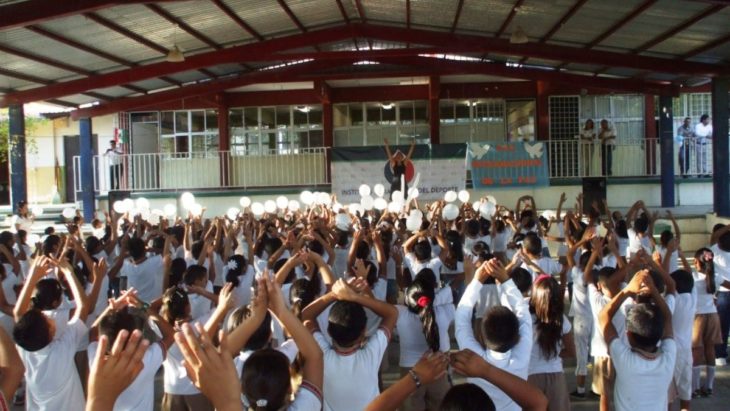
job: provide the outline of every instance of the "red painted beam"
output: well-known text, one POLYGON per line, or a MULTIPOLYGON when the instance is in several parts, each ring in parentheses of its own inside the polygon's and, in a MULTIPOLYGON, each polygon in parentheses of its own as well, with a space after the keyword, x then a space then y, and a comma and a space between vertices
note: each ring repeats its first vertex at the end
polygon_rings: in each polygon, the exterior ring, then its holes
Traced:
POLYGON ((148 4, 145 6, 163 18, 176 25, 186 32, 214 49, 222 49, 223 47, 202 33, 196 30, 182 20, 178 18, 157 4, 148 4))
POLYGON ((75 41, 39 26, 27 26, 26 29, 53 40, 71 47, 116 63, 124 66, 131 67, 137 65, 127 60, 90 46, 75 41))
POLYGON ((335 41, 353 37, 355 31, 349 26, 338 26, 285 37, 275 38, 261 42, 232 47, 217 51, 203 53, 187 57, 185 61, 180 63, 161 62, 109 73, 95 75, 88 78, 74 80, 10 94, 0 98, 0 107, 15 102, 19 103, 45 100, 83 92, 87 90, 109 87, 167 75, 221 64, 245 62, 247 56, 264 53, 270 53, 314 45, 322 42, 335 41))
POLYGON ((107 28, 133 40, 136 42, 154 50, 164 55, 168 53, 168 49, 164 47, 117 24, 101 16, 94 13, 85 13, 84 16, 89 19, 107 28))
POLYGON ((544 43, 548 41, 558 30, 566 24, 573 15, 579 11, 579 9, 589 0, 578 0, 559 20, 556 24, 552 26, 550 30, 544 35, 540 38, 539 43, 544 43))
POLYGON ((359 32, 361 36, 382 40, 417 43, 438 47, 451 47, 456 44, 464 48, 471 48, 476 52, 509 55, 517 55, 552 60, 567 61, 616 67, 625 67, 666 73, 711 76, 720 75, 730 73, 730 66, 691 62, 683 62, 661 58, 642 56, 633 56, 628 59, 626 54, 613 52, 588 50, 572 47, 556 45, 545 46, 541 44, 532 43, 524 44, 510 44, 508 40, 473 35, 455 34, 419 29, 410 29, 379 25, 353 25, 359 32))
POLYGON ((280 69, 254 72, 242 75, 238 77, 216 80, 137 97, 118 99, 113 102, 75 111, 72 114, 72 118, 94 117, 117 112, 144 108, 171 101, 222 92, 229 89, 257 83, 280 82, 289 81, 298 74, 332 68, 341 65, 347 65, 352 64, 352 60, 336 62, 330 61, 318 62, 314 61, 290 66, 280 69))
POLYGON ((278 0, 279 5, 280 5, 285 12, 292 21, 298 27, 300 31, 305 32, 307 31, 307 29, 296 16, 291 9, 286 3, 284 0, 278 0))
POLYGON ((628 23, 657 2, 657 0, 645 0, 644 2, 634 9, 620 20, 614 24, 583 47, 586 49, 590 49, 599 44, 604 40, 613 34, 623 26, 628 23))
POLYGON ((367 21, 367 17, 361 0, 355 0, 356 8, 361 21, 364 23, 368 22, 367 21))
MULTIPOLYGON (((61 0, 55 1, 41 0, 29 0, 0 7, 0 13, 3 17, 0 21, 0 30, 7 30, 13 28, 41 23, 45 21, 102 9, 118 5, 129 4, 144 3, 152 0, 145 0, 141 1, 137 0, 61 0)), ((157 2, 174 1, 172 0, 154 0, 157 2)))
POLYGON ((498 30, 494 37, 498 38, 502 35, 513 19, 516 14, 519 7, 523 4, 524 0, 517 0, 517 1, 510 11, 507 17, 498 30))
POLYGON ((726 43, 730 41, 730 33, 716 39, 704 45, 694 49, 680 56, 680 59, 683 60, 690 58, 708 51, 713 49, 726 43))
POLYGON ((264 40, 264 37, 260 34, 247 23, 227 5, 221 0, 211 0, 219 9, 244 30, 250 34, 259 41, 264 40))
POLYGON ((726 7, 726 5, 713 5, 679 24, 671 29, 666 31, 636 48, 632 50, 632 54, 637 54, 653 47, 695 24, 703 19, 720 11, 726 7))
MULTIPOLYGON (((459 0, 459 2, 457 6, 454 18, 450 31, 452 33, 454 33, 457 27, 462 10, 463 6, 464 0, 459 0)), ((410 27, 410 25, 407 26, 410 27)))

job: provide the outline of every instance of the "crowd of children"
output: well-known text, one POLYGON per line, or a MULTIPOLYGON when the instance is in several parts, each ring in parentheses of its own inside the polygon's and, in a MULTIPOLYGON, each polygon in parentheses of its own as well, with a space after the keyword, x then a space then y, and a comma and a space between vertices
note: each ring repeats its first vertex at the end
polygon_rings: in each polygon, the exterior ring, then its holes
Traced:
POLYGON ((624 215, 600 203, 584 209, 581 197, 570 210, 562 194, 555 213, 541 213, 531 196, 520 198, 514 210, 482 199, 478 205, 462 204, 455 219, 443 200, 422 206, 411 200, 397 212, 349 210, 332 199, 301 210, 256 215, 247 207, 238 214, 206 218, 203 214, 149 222, 138 213, 100 215, 92 222, 93 234, 83 233, 80 217, 68 226, 68 233, 56 234, 50 228, 38 244, 27 244, 27 227, 0 233, 0 410, 25 403, 27 410, 134 410, 147 411, 312 410, 339 411, 362 410, 570 410, 572 401, 600 395, 600 410, 664 410, 676 400, 682 410, 689 410, 692 398, 712 396, 716 361, 725 358, 727 338, 716 303, 717 294, 730 293, 730 226, 716 225, 707 247, 685 257, 674 215, 666 213, 673 226, 654 241, 654 224, 659 217, 639 201, 624 215), (389 345, 398 345, 400 379, 385 388, 382 377, 389 345), (565 378, 562 358, 576 358, 576 387, 571 393, 565 378), (155 379, 162 372, 162 403, 156 404, 155 379))

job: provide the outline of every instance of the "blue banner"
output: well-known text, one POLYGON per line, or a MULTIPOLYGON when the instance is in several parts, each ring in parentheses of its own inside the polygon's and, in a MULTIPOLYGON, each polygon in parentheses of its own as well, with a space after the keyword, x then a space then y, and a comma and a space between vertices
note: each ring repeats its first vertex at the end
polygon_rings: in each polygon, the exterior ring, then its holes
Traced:
POLYGON ((549 186, 549 179, 547 157, 547 145, 541 142, 480 142, 478 143, 469 143, 467 157, 471 170, 472 183, 475 188, 489 188, 506 187, 549 186))

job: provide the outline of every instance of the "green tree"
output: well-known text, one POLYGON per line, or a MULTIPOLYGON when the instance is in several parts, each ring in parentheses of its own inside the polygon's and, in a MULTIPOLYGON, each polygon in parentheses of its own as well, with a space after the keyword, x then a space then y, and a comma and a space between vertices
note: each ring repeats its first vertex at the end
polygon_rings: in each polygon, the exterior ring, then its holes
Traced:
MULTIPOLYGON (((7 109, 0 109, 0 162, 7 162, 9 155, 9 118, 7 109)), ((32 117, 26 116, 25 119, 26 147, 26 151, 33 153, 37 153, 37 146, 34 138, 27 136, 33 132, 36 128, 50 120, 39 117, 32 117)))

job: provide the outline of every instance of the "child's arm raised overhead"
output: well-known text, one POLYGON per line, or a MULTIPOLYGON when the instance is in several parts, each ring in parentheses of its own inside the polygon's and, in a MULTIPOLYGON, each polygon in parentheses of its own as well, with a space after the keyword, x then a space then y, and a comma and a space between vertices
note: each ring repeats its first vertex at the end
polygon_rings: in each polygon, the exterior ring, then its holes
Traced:
POLYGON ((58 271, 64 276, 71 290, 76 306, 72 319, 78 319, 84 323, 89 313, 89 302, 78 279, 74 274, 73 269, 66 260, 53 260, 54 264, 58 267, 58 271))
POLYGON ((315 300, 302 311, 302 321, 307 329, 312 333, 319 331, 319 327, 317 323, 317 318, 325 309, 328 306, 337 300, 333 292, 329 292, 315 300))
POLYGON ((455 315, 455 336, 460 349, 469 349, 480 352, 484 350, 474 335, 474 329, 472 325, 472 320, 474 308, 480 295, 480 291, 484 283, 489 276, 485 269, 487 262, 478 267, 474 273, 472 281, 468 285, 458 304, 455 315))
MULTIPOLYGON (((250 338, 256 331, 264 320, 268 309, 268 292, 267 294, 264 278, 257 280, 257 292, 253 299, 251 308, 252 314, 249 318, 229 333, 227 337, 228 343, 227 348, 232 356, 234 356, 243 349, 250 338)), ((268 277, 267 275, 263 277, 268 277)))
POLYGON ((29 276, 22 288, 13 311, 14 318, 16 322, 29 310, 31 298, 35 289, 36 284, 39 282, 46 273, 50 262, 49 257, 41 256, 35 259, 29 270, 29 276))
POLYGON ((235 304, 235 298, 233 294, 233 283, 226 283, 222 289, 218 298, 218 304, 210 317, 206 323, 204 328, 209 338, 213 339, 227 313, 235 304))
POLYGON ((361 305, 369 309, 382 318, 381 327, 385 328, 390 336, 395 326, 398 318, 398 311, 395 306, 385 302, 380 301, 374 298, 364 296, 358 293, 353 289, 342 279, 336 282, 332 288, 332 292, 338 300, 350 301, 361 305))
POLYGON ((516 376, 497 367, 491 365, 480 356, 469 350, 462 350, 451 355, 452 364, 455 370, 460 373, 469 377, 482 378, 495 386, 506 394, 525 411, 543 411, 547 410, 548 401, 544 394, 534 386, 526 381, 516 376))
POLYGON ((647 270, 643 270, 636 273, 628 285, 617 294, 613 298, 603 309, 599 315, 599 325, 607 345, 610 346, 613 339, 618 338, 618 333, 612 322, 613 317, 627 298, 635 296, 639 293, 642 287, 650 276, 647 270))
POLYGON ((2 374, 2 378, 0 381, 0 391, 6 399, 12 398, 21 382, 22 381, 25 369, 23 364, 15 347, 13 340, 5 333, 4 329, 0 329, 0 371, 2 374))

